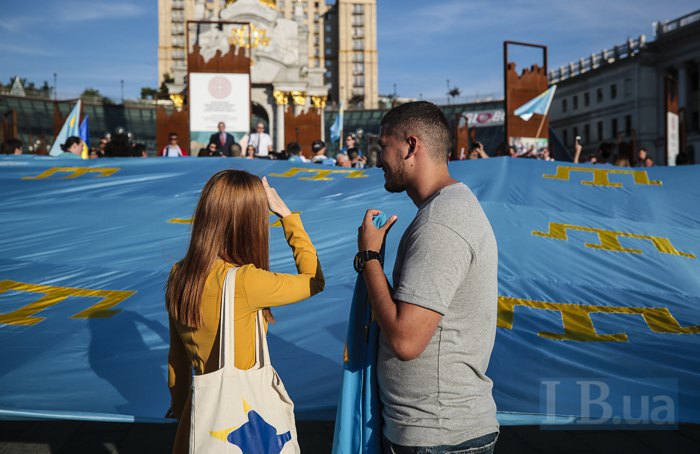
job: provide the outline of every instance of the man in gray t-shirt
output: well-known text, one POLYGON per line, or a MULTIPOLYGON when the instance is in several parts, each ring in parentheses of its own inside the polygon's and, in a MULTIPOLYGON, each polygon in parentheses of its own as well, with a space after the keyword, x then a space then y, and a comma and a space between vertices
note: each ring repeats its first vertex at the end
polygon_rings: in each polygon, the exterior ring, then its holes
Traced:
POLYGON ((485 453, 493 450, 499 429, 492 392, 492 381, 485 375, 495 338, 497 302, 497 246, 491 226, 476 198, 466 186, 450 177, 447 164, 450 147, 449 127, 443 113, 435 105, 425 102, 414 102, 395 107, 382 118, 379 143, 382 148, 380 159, 385 175, 385 188, 391 192, 406 192, 418 208, 418 213, 405 232, 399 245, 393 275, 394 291, 389 287, 374 251, 379 251, 385 236, 396 220, 395 215, 379 230, 372 225, 372 217, 380 212, 369 209, 359 230, 356 266, 365 278, 374 315, 381 329, 377 369, 380 397, 383 404, 383 431, 385 452, 411 452, 418 447, 440 447, 439 452, 482 448, 485 453))

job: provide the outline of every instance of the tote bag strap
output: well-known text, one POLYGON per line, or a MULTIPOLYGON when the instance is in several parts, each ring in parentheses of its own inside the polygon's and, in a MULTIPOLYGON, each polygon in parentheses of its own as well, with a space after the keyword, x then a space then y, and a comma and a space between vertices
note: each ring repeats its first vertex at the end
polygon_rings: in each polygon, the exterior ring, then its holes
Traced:
POLYGON ((255 368, 271 365, 271 362, 269 354, 269 349, 264 326, 264 318, 262 310, 258 310, 256 317, 256 341, 255 345, 256 349, 255 353, 256 361, 255 368))
POLYGON ((219 352, 219 367, 222 368, 227 365, 234 368, 235 348, 234 325, 234 303, 236 274, 237 268, 235 267, 229 269, 224 280, 222 287, 221 307, 219 335, 220 339, 219 352))

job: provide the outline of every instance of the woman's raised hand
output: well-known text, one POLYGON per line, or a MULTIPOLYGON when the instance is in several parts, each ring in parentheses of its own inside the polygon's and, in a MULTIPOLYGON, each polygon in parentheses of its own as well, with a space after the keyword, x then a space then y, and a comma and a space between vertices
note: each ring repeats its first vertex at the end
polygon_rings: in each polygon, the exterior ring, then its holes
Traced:
POLYGON ((291 212, 285 203, 279 195, 275 189, 270 186, 266 178, 267 177, 262 177, 262 181, 267 197, 269 208, 274 214, 281 218, 285 217, 291 214, 291 212))

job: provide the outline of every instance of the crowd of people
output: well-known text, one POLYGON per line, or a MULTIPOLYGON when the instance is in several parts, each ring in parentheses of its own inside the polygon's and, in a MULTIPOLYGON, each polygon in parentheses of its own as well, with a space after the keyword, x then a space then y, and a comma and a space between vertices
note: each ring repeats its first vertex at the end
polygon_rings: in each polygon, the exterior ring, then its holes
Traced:
MULTIPOLYGON (((573 162, 591 164, 610 164, 620 167, 652 167, 656 164, 646 148, 641 147, 631 156, 616 149, 616 145, 611 142, 602 142, 593 153, 583 154, 583 148, 578 140, 574 146, 573 162)), ((519 152, 516 147, 502 144, 495 151, 495 157, 506 157, 555 161, 548 148, 534 149, 523 152, 519 152)), ((457 160, 466 160, 487 159, 491 157, 486 151, 482 142, 474 141, 466 154, 463 150, 457 160)), ((682 152, 677 155, 675 165, 693 164, 686 153, 682 152)))
MULTIPOLYGON (((257 122, 254 132, 244 135, 237 143, 233 134, 227 132, 225 123, 221 121, 218 125, 218 132, 211 135, 206 147, 199 149, 196 154, 189 152, 185 146, 180 144, 177 132, 168 133, 168 142, 156 155, 160 157, 183 157, 191 155, 199 157, 227 157, 247 159, 287 160, 294 162, 312 163, 321 165, 361 169, 370 166, 366 154, 362 152, 357 136, 353 133, 345 135, 343 147, 336 153, 330 153, 322 139, 313 140, 310 151, 306 154, 298 142, 289 142, 283 150, 274 151, 272 139, 265 131, 265 123, 257 122)), ((63 152, 56 157, 92 159, 111 157, 149 157, 147 146, 142 143, 132 143, 126 131, 120 130, 113 134, 108 134, 100 139, 96 146, 87 147, 79 137, 71 136, 61 146, 63 152)), ((610 164, 621 167, 651 167, 656 164, 646 148, 640 148, 632 155, 618 151, 614 143, 602 142, 593 153, 582 154, 583 147, 577 139, 574 149, 573 163, 610 164)), ((520 152, 517 147, 503 143, 489 154, 482 143, 478 141, 472 141, 467 151, 463 147, 456 160, 487 159, 491 157, 505 157, 551 161, 555 160, 547 147, 533 148, 520 152)), ((15 138, 11 138, 0 144, 0 154, 23 154, 23 143, 15 138)), ((678 166, 691 163, 684 153, 680 153, 675 161, 678 166)))
MULTIPOLYGON (((226 157, 250 159, 286 160, 292 162, 312 163, 327 166, 333 166, 355 168, 363 168, 367 166, 367 159, 358 146, 358 141, 355 134, 347 134, 344 139, 344 145, 335 156, 330 156, 325 142, 321 139, 313 140, 309 154, 305 154, 299 142, 288 142, 284 149, 278 152, 274 151, 271 137, 265 131, 265 125, 261 122, 257 123, 253 133, 244 135, 239 142, 236 142, 235 137, 226 131, 226 126, 224 122, 217 124, 218 132, 211 135, 206 147, 202 148, 196 153, 196 157, 226 157)), ((189 155, 188 151, 179 144, 179 135, 175 132, 171 132, 168 136, 168 143, 159 153, 159 157, 181 157, 189 155)))

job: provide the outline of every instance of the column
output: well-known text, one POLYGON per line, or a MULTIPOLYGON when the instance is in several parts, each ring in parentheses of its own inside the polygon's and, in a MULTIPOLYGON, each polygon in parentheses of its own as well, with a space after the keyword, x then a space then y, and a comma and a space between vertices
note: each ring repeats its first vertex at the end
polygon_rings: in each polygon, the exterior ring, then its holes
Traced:
MULTIPOLYGON (((698 119, 696 124, 690 126, 687 130, 690 131, 700 131, 700 89, 697 92, 696 108, 699 113, 698 115, 698 119)), ((696 60, 692 62, 697 72, 698 81, 699 89, 700 87, 700 60, 696 60)), ((698 147, 696 146, 696 150, 695 152, 696 156, 700 157, 700 150, 697 150, 698 147)), ((692 112, 691 114, 690 122, 692 122, 692 112)))
POLYGON ((285 148, 284 136, 285 126, 285 112, 288 101, 289 94, 286 92, 276 90, 272 92, 276 105, 276 118, 275 122, 276 130, 274 135, 275 151, 278 152, 285 148))
POLYGON ((685 62, 681 63, 678 69, 678 77, 679 109, 683 108, 687 108, 688 79, 688 68, 685 62))
POLYGON ((327 96, 312 96, 311 99, 313 107, 317 109, 320 114, 320 126, 321 128, 320 139, 325 142, 325 109, 327 100, 327 96))
POLYGON ((279 152, 285 148, 284 139, 285 124, 284 119, 286 106, 282 104, 278 104, 276 111, 276 121, 275 144, 275 151, 279 152))

